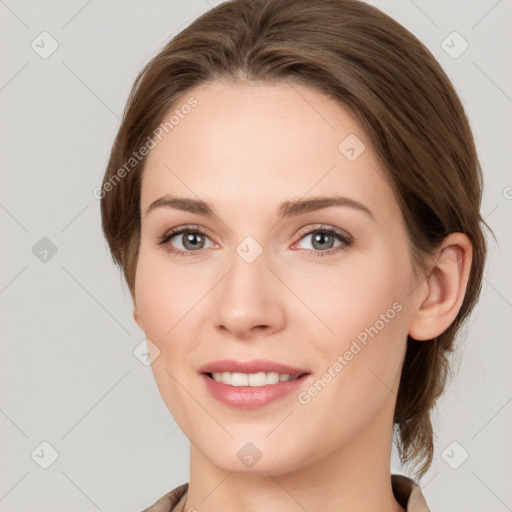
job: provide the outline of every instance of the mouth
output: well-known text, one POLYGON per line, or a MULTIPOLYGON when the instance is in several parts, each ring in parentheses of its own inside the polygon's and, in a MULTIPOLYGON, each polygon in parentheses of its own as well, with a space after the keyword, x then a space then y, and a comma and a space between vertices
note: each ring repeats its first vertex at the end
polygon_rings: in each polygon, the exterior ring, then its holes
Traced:
POLYGON ((259 359, 245 361, 232 359, 225 359, 208 363, 197 370, 210 396, 225 405, 240 409, 253 409, 262 407, 280 399, 284 406, 286 398, 293 396, 293 392, 306 385, 312 379, 312 373, 306 369, 284 364, 269 360, 259 359))
MULTIPOLYGON (((228 384, 227 374, 235 375, 251 375, 254 382, 262 378, 261 373, 270 374, 270 379, 275 379, 275 374, 277 374, 279 379, 283 376, 288 375, 291 377, 297 377, 305 373, 309 373, 307 369, 300 368, 270 360, 260 359, 248 360, 224 359, 222 360, 214 361, 204 365, 198 369, 199 373, 207 374, 213 379, 218 380, 219 374, 226 375, 226 380, 228 384), (258 374, 258 377, 253 376, 258 374)), ((243 379, 245 377, 235 377, 243 379)))
POLYGON ((231 360, 224 360, 201 368, 200 376, 210 396, 222 404, 234 409, 248 410, 261 408, 279 400, 281 405, 286 405, 286 399, 290 399, 302 387, 307 386, 312 377, 312 373, 289 366, 267 361, 238 362, 231 360))
POLYGON ((216 382, 235 387, 260 387, 274 385, 285 382, 297 380, 309 374, 308 372, 297 374, 261 371, 254 373, 230 372, 208 372, 202 373, 216 382))

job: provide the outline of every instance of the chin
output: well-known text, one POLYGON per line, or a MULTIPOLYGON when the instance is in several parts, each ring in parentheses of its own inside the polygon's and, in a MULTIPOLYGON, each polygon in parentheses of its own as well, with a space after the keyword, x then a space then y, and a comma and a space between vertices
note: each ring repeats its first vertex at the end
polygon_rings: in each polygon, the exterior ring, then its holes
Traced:
POLYGON ((229 445, 225 445, 223 451, 211 453, 203 452, 204 456, 215 466, 223 471, 255 476, 264 476, 268 477, 268 474, 277 475, 284 474, 296 468, 299 463, 296 453, 287 454, 275 447, 264 446, 259 448, 256 445, 249 442, 243 443, 236 442, 229 445))

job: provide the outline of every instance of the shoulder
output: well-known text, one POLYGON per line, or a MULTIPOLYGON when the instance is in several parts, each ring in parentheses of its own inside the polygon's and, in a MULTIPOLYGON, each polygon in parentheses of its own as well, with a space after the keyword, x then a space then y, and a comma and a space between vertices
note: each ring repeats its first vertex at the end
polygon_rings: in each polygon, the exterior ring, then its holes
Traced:
POLYGON ((142 512, 172 512, 172 510, 186 492, 188 489, 188 483, 184 483, 169 492, 163 496, 149 507, 145 508, 142 512))
POLYGON ((406 512, 430 512, 430 510, 419 486, 415 481, 410 478, 403 475, 395 474, 391 474, 391 480, 393 492, 397 501, 405 508, 406 512))

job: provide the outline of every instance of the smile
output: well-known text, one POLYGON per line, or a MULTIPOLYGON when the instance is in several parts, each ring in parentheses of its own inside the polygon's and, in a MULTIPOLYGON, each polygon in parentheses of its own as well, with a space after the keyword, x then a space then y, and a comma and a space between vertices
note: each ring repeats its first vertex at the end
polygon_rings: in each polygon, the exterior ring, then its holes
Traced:
POLYGON ((230 372, 220 372, 208 373, 207 375, 217 382, 221 382, 227 385, 238 387, 239 386, 244 386, 259 387, 269 385, 277 384, 281 382, 285 382, 299 378, 301 375, 292 375, 287 373, 269 372, 265 372, 261 372, 246 374, 248 373, 230 372))
POLYGON ((304 373, 300 375, 282 374, 274 372, 259 372, 251 374, 223 372, 216 372, 212 374, 208 373, 199 374, 211 397, 223 404, 236 409, 257 409, 268 405, 273 402, 295 396, 298 391, 307 385, 305 380, 309 382, 313 376, 309 373, 304 373))

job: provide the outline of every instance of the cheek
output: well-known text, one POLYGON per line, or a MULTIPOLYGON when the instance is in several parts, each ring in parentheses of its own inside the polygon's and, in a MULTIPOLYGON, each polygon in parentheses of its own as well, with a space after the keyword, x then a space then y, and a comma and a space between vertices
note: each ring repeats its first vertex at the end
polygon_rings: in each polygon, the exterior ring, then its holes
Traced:
POLYGON ((156 382, 167 404, 180 402, 181 388, 173 376, 180 381, 194 377, 189 354, 196 352, 200 338, 199 332, 206 318, 210 318, 201 299, 207 292, 211 285, 199 276, 202 275, 193 266, 170 264, 168 260, 156 251, 146 250, 141 246, 136 277, 136 287, 137 306, 146 337, 156 346, 155 351, 158 355, 151 365, 156 382))
POLYGON ((366 426, 372 423, 372 418, 386 410, 396 398, 406 344, 405 323, 405 309, 395 302, 389 309, 387 301, 382 301, 383 307, 373 303, 361 309, 353 308, 346 315, 338 314, 337 319, 331 320, 337 335, 326 338, 318 338, 317 350, 322 356, 322 364, 317 366, 316 378, 299 398, 304 422, 312 422, 311 418, 318 418, 318 425, 311 425, 313 432, 317 428, 325 433, 327 439, 349 439, 366 426), (379 316, 382 312, 384 320, 379 316))
POLYGON ((192 304, 197 301, 197 287, 185 270, 178 271, 178 267, 173 268, 169 265, 165 265, 161 254, 147 250, 141 247, 137 267, 135 287, 137 306, 147 337, 153 336, 156 341, 172 337, 173 331, 190 309, 192 304))
POLYGON ((183 374, 187 371, 187 356, 193 348, 193 343, 191 343, 194 311, 192 307, 198 300, 198 288, 193 285, 185 272, 178 272, 166 265, 161 256, 141 247, 137 269, 135 287, 137 306, 146 337, 154 344, 151 367, 154 378, 164 403, 181 429, 186 432, 190 430, 189 418, 190 398, 180 385, 189 378, 183 374))
POLYGON ((293 282, 293 288, 297 295, 303 299, 317 318, 317 322, 328 344, 332 346, 333 339, 344 340, 355 338, 360 332, 363 339, 365 332, 377 323, 377 329, 390 332, 390 323, 395 324, 401 317, 398 310, 402 311, 410 288, 410 278, 406 266, 401 266, 393 254, 384 254, 379 258, 373 254, 370 256, 362 256, 349 261, 347 265, 342 264, 337 267, 319 269, 318 274, 310 270, 308 280, 300 279, 290 274, 287 282, 293 282))
MULTIPOLYGON (((376 398, 374 385, 380 386, 385 394, 387 388, 396 388, 405 349, 408 329, 407 295, 410 291, 411 276, 402 254, 395 254, 389 251, 382 251, 378 258, 374 252, 371 259, 359 258, 357 267, 334 269, 321 287, 310 286, 302 291, 304 297, 309 297, 311 306, 321 319, 326 328, 321 328, 324 335, 316 337, 317 350, 322 353, 322 359, 326 370, 341 359, 342 370, 331 369, 337 376, 333 388, 346 389, 356 389, 365 396, 376 398)), ((347 399, 356 401, 348 407, 364 406, 357 403, 357 395, 347 399)))

